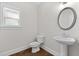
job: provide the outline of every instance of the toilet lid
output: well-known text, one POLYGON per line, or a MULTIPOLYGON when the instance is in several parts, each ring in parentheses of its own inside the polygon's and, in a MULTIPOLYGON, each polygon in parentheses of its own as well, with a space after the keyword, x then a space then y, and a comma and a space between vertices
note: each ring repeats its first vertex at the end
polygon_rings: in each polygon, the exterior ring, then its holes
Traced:
POLYGON ((41 43, 37 42, 32 42, 31 45, 39 45, 41 43))

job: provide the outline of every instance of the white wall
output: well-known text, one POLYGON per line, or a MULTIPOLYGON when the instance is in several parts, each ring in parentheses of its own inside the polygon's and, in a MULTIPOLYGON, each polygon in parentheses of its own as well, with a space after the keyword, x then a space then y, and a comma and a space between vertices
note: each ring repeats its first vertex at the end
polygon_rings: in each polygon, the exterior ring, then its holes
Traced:
POLYGON ((77 13, 77 21, 75 25, 71 30, 65 31, 62 30, 58 27, 57 22, 57 17, 60 11, 59 12, 58 6, 59 8, 59 3, 54 2, 56 3, 50 2, 52 3, 48 2, 46 3, 41 3, 39 13, 39 19, 38 24, 39 22, 38 26, 39 24, 39 31, 38 29, 39 33, 44 33, 46 36, 46 41, 44 46, 48 47, 49 49, 54 50, 57 55, 60 55, 60 44, 59 44, 53 39, 52 38, 56 35, 61 35, 59 34, 65 33, 71 36, 72 37, 76 38, 78 40, 76 44, 72 46, 69 46, 69 55, 78 55, 79 57, 79 50, 78 52, 79 48, 79 42, 78 44, 79 40, 79 19, 78 21, 79 17, 78 14, 79 16, 79 3, 76 3, 78 2, 71 4, 73 5, 66 5, 69 6, 75 9, 77 13))
POLYGON ((20 2, 22 3, 18 2, 20 3, 15 2, 11 2, 9 3, 5 2, 1 4, 4 6, 6 6, 11 8, 18 9, 19 10, 21 14, 19 15, 21 16, 20 20, 22 23, 22 28, 16 28, 10 29, 12 28, 7 29, 3 29, 1 30, 0 28, 0 53, 14 49, 19 48, 23 46, 27 46, 29 43, 33 41, 37 33, 37 9, 36 4, 32 3, 30 3, 20 2))
POLYGON ((57 35, 63 32, 62 31, 62 30, 59 29, 57 23, 58 9, 57 9, 59 5, 60 4, 56 3, 50 2, 52 3, 48 2, 50 3, 46 2, 48 3, 41 3, 39 13, 39 18, 38 23, 39 21, 38 27, 39 25, 39 31, 38 29, 39 33, 44 33, 46 37, 46 41, 44 46, 49 47, 47 48, 51 48, 50 49, 55 51, 58 56, 60 52, 60 47, 59 43, 56 42, 53 38, 53 36, 57 35))

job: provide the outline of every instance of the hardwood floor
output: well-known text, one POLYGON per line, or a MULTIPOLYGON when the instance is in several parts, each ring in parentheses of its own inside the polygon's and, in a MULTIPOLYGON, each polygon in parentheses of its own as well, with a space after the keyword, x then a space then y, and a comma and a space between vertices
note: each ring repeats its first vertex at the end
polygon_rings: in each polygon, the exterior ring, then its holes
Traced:
POLYGON ((43 49, 41 48, 39 52, 33 54, 31 51, 33 49, 30 48, 25 50, 24 50, 20 52, 10 55, 11 56, 54 56, 43 49))

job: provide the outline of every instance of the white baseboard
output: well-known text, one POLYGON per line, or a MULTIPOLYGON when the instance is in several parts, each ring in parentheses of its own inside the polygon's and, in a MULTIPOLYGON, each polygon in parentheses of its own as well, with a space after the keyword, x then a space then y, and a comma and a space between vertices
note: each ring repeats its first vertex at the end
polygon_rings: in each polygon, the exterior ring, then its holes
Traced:
MULTIPOLYGON (((31 48, 27 45, 25 46, 24 46, 14 49, 0 53, 0 56, 8 56, 15 53, 19 52, 26 49, 31 48)), ((42 48, 48 52, 55 56, 59 56, 59 54, 55 51, 45 46, 40 47, 42 48)))
POLYGON ((8 56, 15 53, 19 52, 26 49, 31 48, 27 45, 19 48, 18 48, 7 51, 0 53, 0 56, 8 56))
POLYGON ((55 56, 59 56, 59 54, 55 51, 51 49, 44 45, 45 46, 40 47, 42 48, 48 52, 55 56))

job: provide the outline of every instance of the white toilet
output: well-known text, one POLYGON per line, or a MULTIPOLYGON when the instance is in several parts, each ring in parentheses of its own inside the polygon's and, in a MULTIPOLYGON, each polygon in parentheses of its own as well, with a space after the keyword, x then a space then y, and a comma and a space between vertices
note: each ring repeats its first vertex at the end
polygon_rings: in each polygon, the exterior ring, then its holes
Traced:
POLYGON ((32 41, 34 42, 30 43, 30 47, 32 47, 32 53, 36 53, 36 52, 40 51, 40 45, 41 47, 42 43, 44 43, 44 41, 45 37, 42 35, 37 35, 36 40, 37 41, 32 41))

